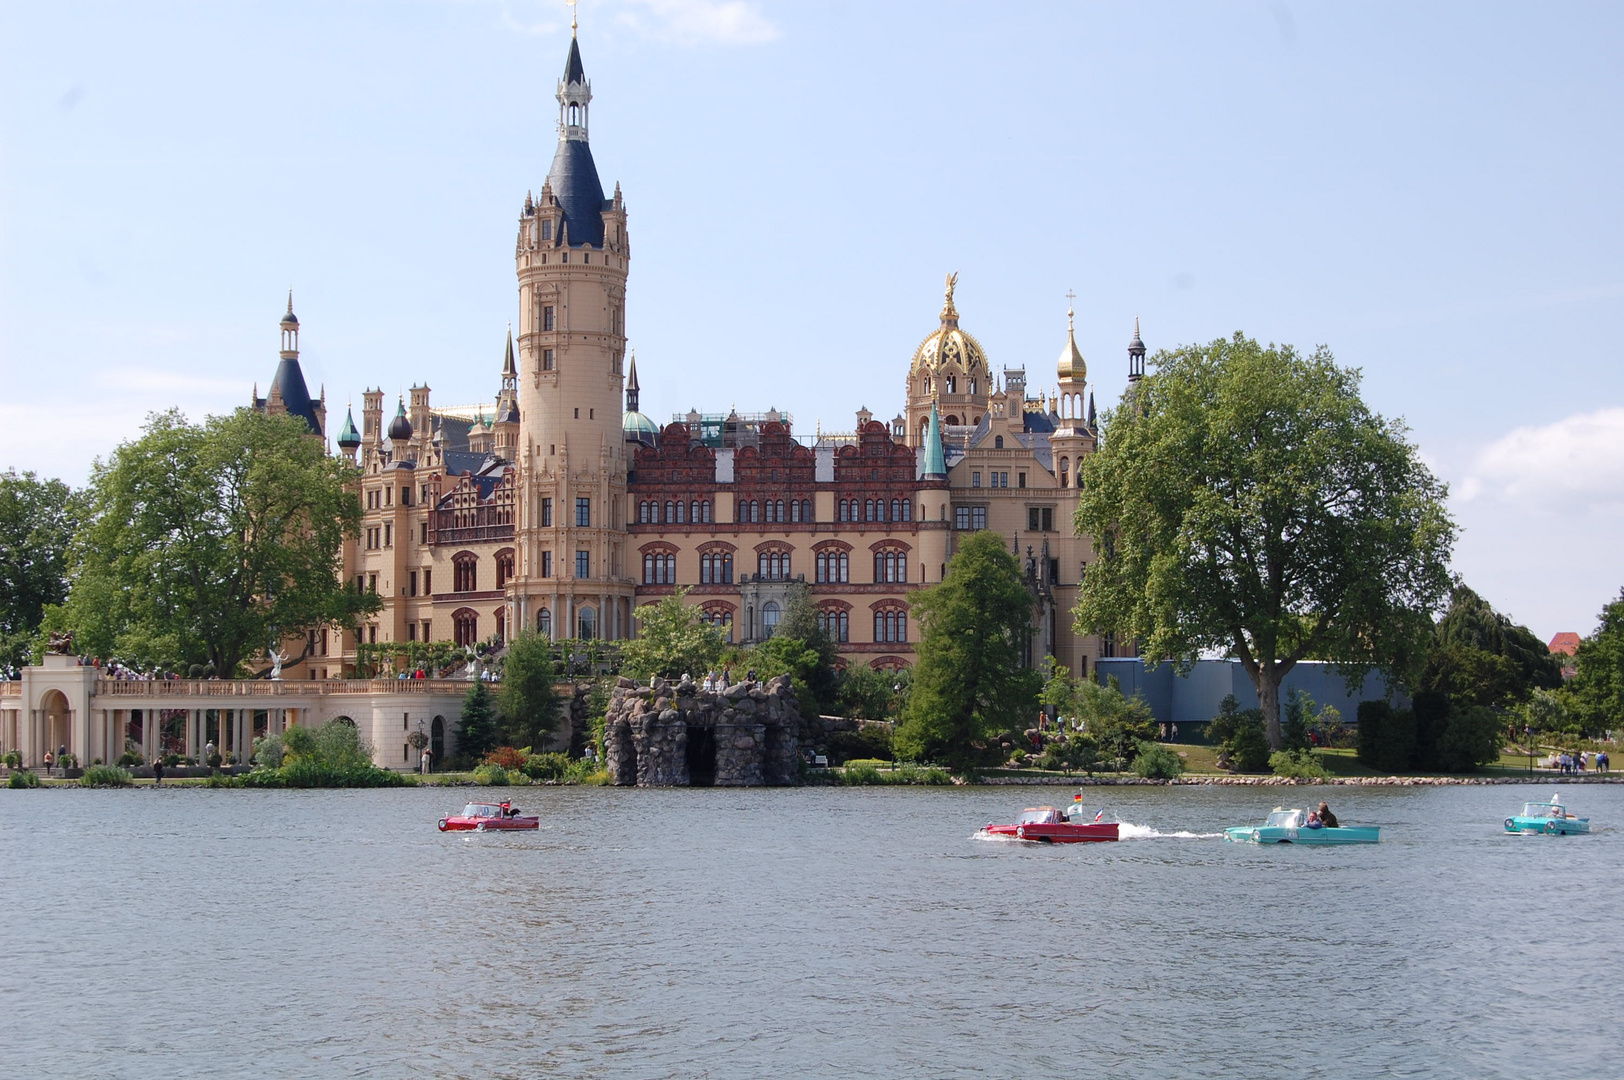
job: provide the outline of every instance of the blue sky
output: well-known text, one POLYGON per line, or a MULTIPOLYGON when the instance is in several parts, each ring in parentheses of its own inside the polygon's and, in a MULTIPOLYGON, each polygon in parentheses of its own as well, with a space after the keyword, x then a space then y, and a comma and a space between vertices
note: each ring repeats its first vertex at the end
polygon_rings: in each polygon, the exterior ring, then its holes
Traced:
MULTIPOLYGON (((627 318, 650 416, 689 409, 789 409, 799 428, 849 428, 858 407, 897 412, 909 356, 934 325, 944 273, 959 271, 958 308, 996 366, 1025 364, 1033 385, 1051 385, 1074 289, 1079 339, 1103 407, 1121 392, 1134 316, 1152 350, 1233 333, 1331 350, 1362 371, 1371 405, 1408 421, 1463 527, 1455 564, 1471 585, 1540 634, 1590 629, 1624 582, 1624 365, 1624 236, 1619 206, 1623 10, 1604 4, 779 3, 772 0, 582 0, 580 41, 593 88, 592 143, 605 185, 623 184, 634 247, 627 318)), ((92 460, 137 431, 147 411, 177 404, 195 416, 237 406, 275 370, 278 318, 291 285, 304 330, 304 368, 336 411, 374 384, 389 393, 426 380, 442 405, 492 398, 516 297, 512 257, 517 212, 550 163, 569 12, 561 2, 0 3, 0 463, 82 482, 92 460)))

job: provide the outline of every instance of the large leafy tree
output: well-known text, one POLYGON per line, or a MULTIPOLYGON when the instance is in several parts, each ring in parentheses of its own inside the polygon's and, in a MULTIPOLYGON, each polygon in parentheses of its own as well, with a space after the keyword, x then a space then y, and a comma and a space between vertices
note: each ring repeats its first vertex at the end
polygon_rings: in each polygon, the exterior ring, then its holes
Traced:
POLYGON ((819 628, 816 608, 808 590, 800 587, 790 598, 782 618, 770 638, 750 651, 745 661, 762 680, 786 673, 791 676, 799 706, 804 716, 810 718, 835 709, 838 690, 837 648, 827 634, 819 628))
POLYGON ((914 595, 912 610, 922 628, 911 691, 895 740, 897 752, 905 759, 937 761, 959 771, 980 764, 989 739, 1004 730, 1023 728, 1035 717, 1042 678, 1039 672, 1023 667, 1023 656, 1033 616, 1033 597, 1022 581, 1019 563, 996 533, 978 531, 963 541, 941 583, 914 595))
POLYGON ((637 609, 638 637, 621 645, 621 671, 629 677, 642 681, 656 675, 671 679, 687 673, 698 679, 719 663, 726 648, 726 640, 720 627, 711 624, 702 619, 699 609, 684 602, 689 589, 680 589, 674 594, 637 609))
POLYGON ((1460 707, 1479 706, 1501 711, 1527 700, 1535 689, 1553 690, 1562 684, 1560 663, 1531 631, 1500 613, 1465 584, 1457 581, 1452 591, 1449 609, 1436 625, 1419 688, 1444 694, 1460 707))
POLYGON ((1618 598, 1602 609, 1597 630, 1581 642, 1574 659, 1575 674, 1567 684, 1565 694, 1570 715, 1588 732, 1595 733, 1619 727, 1624 721, 1624 589, 1618 598))
POLYGON ((1120 406, 1105 416, 1102 449, 1084 460, 1076 525, 1103 555, 1085 575, 1075 616, 1080 633, 1109 632, 1138 640, 1147 661, 1191 662, 1204 652, 1219 651, 1237 656, 1256 687, 1271 747, 1281 746, 1279 683, 1295 664, 1308 657, 1334 661, 1352 679, 1376 667, 1404 676, 1416 669, 1437 609, 1450 586, 1447 563, 1456 530, 1443 505, 1447 490, 1422 463, 1402 424, 1374 414, 1359 397, 1359 372, 1339 367, 1325 348, 1305 356, 1289 346, 1264 347, 1238 333, 1232 338, 1158 354, 1154 373, 1132 387, 1120 406))
POLYGON ((79 650, 161 666, 207 665, 228 678, 275 643, 324 627, 345 628, 380 605, 378 599, 341 581, 341 541, 359 534, 360 506, 352 490, 353 467, 328 455, 298 417, 270 416, 245 409, 192 425, 177 411, 151 415, 140 439, 120 445, 108 461, 96 464, 88 491, 87 521, 75 541, 73 586, 59 622, 75 631, 79 650))
POLYGON ((524 630, 509 642, 503 664, 503 675, 496 694, 496 706, 499 717, 499 736, 508 745, 541 749, 544 742, 556 729, 561 709, 554 687, 557 677, 550 640, 533 631, 524 630))
POLYGON ((68 595, 68 549, 81 516, 83 498, 58 479, 39 480, 33 473, 9 470, 0 474, 0 671, 22 665, 40 625, 46 607, 62 603, 68 595))

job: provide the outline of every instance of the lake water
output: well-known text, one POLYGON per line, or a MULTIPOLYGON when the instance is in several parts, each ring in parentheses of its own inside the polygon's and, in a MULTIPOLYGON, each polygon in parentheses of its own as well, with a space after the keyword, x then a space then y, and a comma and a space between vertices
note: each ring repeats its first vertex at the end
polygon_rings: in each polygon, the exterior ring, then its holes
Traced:
POLYGON ((976 827, 1035 803, 1069 800, 1069 789, 511 790, 516 803, 544 818, 539 834, 439 834, 434 819, 461 805, 467 790, 284 792, 173 790, 0 792, 0 1061, 12 1075, 35 1077, 932 1077, 1589 1077, 1607 1074, 1624 994, 1611 954, 1624 868, 1624 786, 1568 786, 1570 805, 1597 825, 1588 838, 1508 837, 1499 822, 1544 788, 1090 788, 1139 835, 1116 844, 1041 846, 973 839, 976 827), (1383 825, 1380 845, 1340 849, 1230 845, 1210 834, 1325 795, 1344 822, 1383 825))

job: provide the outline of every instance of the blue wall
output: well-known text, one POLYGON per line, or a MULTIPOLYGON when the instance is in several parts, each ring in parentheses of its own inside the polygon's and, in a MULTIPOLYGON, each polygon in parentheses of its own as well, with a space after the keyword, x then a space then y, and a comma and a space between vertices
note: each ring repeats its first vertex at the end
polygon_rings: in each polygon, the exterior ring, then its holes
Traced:
MULTIPOLYGON (((1233 694, 1242 710, 1259 706, 1249 675, 1237 660, 1200 660, 1182 677, 1170 663, 1148 670, 1140 658, 1100 659, 1096 662, 1095 677, 1102 682, 1115 676, 1123 693, 1131 698, 1137 693, 1146 701, 1158 722, 1180 724, 1180 741, 1201 741, 1200 727, 1217 715, 1224 696, 1233 694)), ((1304 661, 1294 666, 1284 679, 1281 688, 1282 705, 1288 689, 1307 693, 1318 706, 1335 705, 1344 723, 1356 722, 1358 704, 1364 700, 1391 698, 1395 705, 1407 705, 1407 698, 1396 692, 1390 695, 1380 672, 1368 673, 1358 693, 1349 695, 1344 678, 1329 663, 1304 661)))

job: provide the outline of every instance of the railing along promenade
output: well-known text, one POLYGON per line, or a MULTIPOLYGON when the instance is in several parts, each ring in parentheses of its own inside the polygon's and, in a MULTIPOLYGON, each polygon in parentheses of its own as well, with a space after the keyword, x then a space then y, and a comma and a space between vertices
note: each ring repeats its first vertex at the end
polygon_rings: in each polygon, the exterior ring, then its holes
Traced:
POLYGON ((21 682, 16 680, 0 680, 0 696, 21 696, 21 682))
POLYGON ((99 696, 123 697, 269 698, 325 696, 362 694, 385 695, 392 694, 459 695, 467 692, 469 681, 452 679, 384 679, 285 680, 204 680, 200 679, 144 680, 97 679, 93 693, 99 696))

